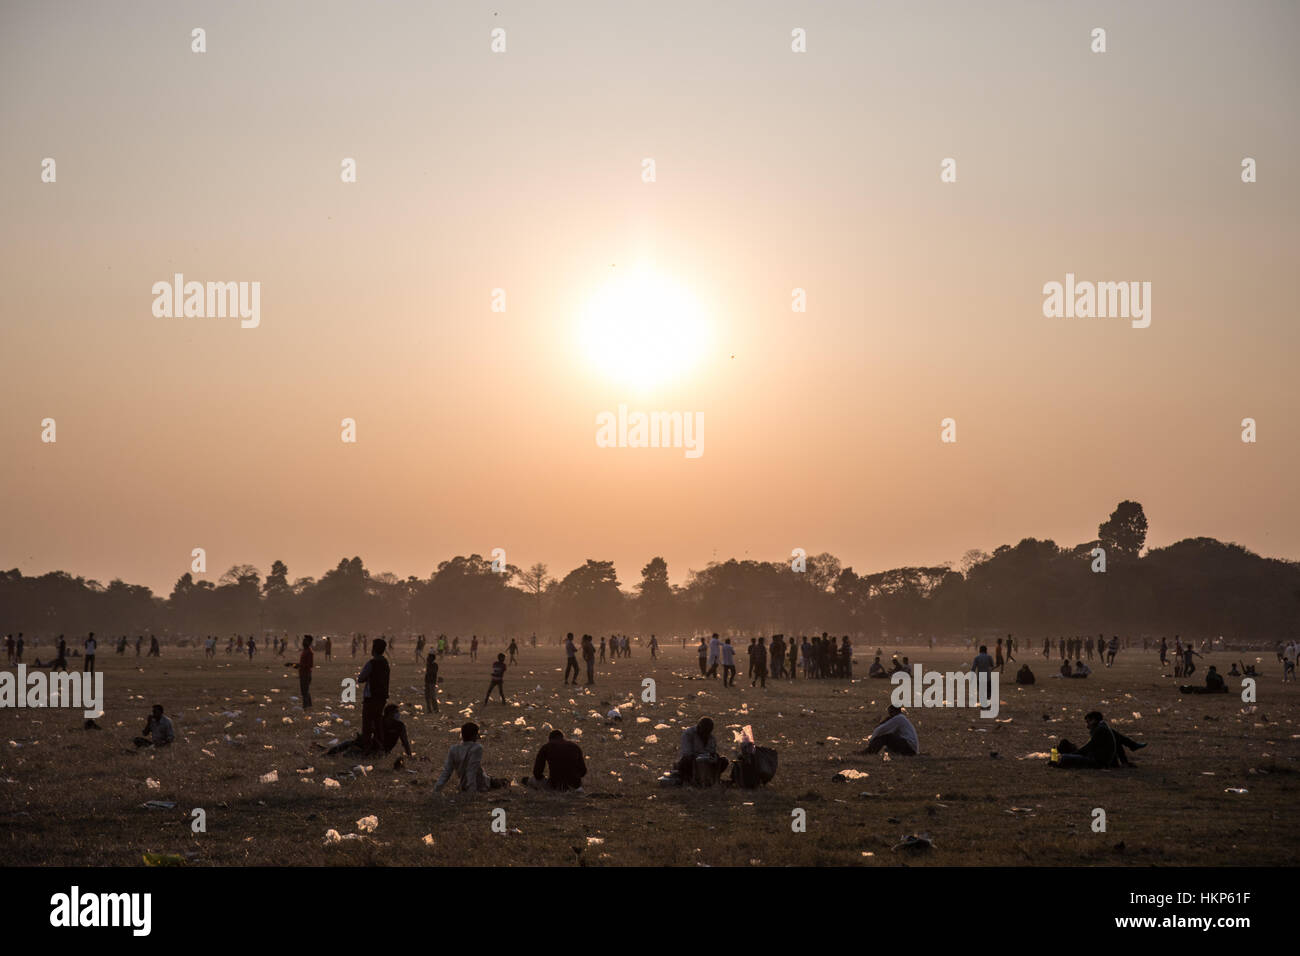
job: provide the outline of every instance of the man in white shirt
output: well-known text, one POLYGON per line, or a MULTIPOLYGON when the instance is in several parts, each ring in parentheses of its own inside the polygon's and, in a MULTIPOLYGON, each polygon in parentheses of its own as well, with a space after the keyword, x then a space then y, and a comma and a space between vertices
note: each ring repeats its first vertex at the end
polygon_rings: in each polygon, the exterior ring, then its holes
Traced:
POLYGON ((94 636, 94 632, 90 632, 83 645, 84 660, 83 671, 94 674, 95 670, 95 658, 97 647, 97 643, 94 636))
POLYGON ((511 786, 511 780, 502 778, 494 778, 486 774, 482 768, 483 749, 479 739, 479 727, 470 721, 461 727, 462 742, 450 747, 443 769, 434 787, 435 792, 442 790, 455 773, 458 777, 458 791, 463 792, 482 792, 511 786))
POLYGON ((734 680, 736 672, 734 647, 731 643, 731 639, 729 637, 721 646, 721 660, 723 667, 723 673, 724 687, 734 686, 734 680))
POLYGON ((717 633, 714 633, 709 643, 707 677, 716 678, 721 651, 721 642, 717 633))
POLYGON ((914 727, 898 706, 890 705, 888 709, 888 718, 873 730, 867 744, 866 753, 875 754, 885 747, 891 754, 910 756, 917 755, 919 751, 919 741, 914 727))

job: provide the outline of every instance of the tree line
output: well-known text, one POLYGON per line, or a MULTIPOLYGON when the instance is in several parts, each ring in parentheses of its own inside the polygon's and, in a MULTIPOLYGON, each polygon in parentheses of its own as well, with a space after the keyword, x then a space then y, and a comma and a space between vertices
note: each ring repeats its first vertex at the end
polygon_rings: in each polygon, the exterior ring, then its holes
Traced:
POLYGON ((291 579, 285 563, 275 560, 265 577, 254 565, 234 565, 215 582, 183 574, 165 599, 146 587, 113 580, 107 585, 58 571, 28 578, 16 569, 0 573, 0 628, 33 636, 95 632, 103 636, 148 633, 176 637, 262 633, 412 633, 558 639, 566 632, 656 634, 662 639, 714 632, 744 635, 835 633, 873 641, 961 637, 983 633, 1014 632, 1021 640, 1073 634, 1174 635, 1270 644, 1295 636, 1300 615, 1300 562, 1264 558, 1238 545, 1202 537, 1143 552, 1147 523, 1141 504, 1126 500, 1099 526, 1097 539, 1067 547, 1031 537, 989 552, 968 551, 958 566, 904 567, 861 575, 827 552, 806 558, 801 571, 791 561, 728 560, 690 571, 684 585, 672 585, 664 558, 652 557, 633 586, 626 589, 611 561, 591 559, 558 578, 541 562, 524 569, 471 554, 441 562, 428 578, 370 572, 359 557, 345 558, 322 576, 291 579), (1105 571, 1098 571, 1097 548, 1104 551, 1105 571))

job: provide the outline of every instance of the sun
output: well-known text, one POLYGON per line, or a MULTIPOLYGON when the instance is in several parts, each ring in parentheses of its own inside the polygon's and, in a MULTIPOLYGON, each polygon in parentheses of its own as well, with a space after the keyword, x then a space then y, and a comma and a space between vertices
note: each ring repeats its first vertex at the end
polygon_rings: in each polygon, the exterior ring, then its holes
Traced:
POLYGON ((590 296, 582 310, 578 327, 579 342, 593 365, 609 378, 625 386, 641 388, 665 384, 677 379, 701 360, 710 342, 710 325, 698 301, 686 287, 647 267, 638 267, 611 277, 590 296))

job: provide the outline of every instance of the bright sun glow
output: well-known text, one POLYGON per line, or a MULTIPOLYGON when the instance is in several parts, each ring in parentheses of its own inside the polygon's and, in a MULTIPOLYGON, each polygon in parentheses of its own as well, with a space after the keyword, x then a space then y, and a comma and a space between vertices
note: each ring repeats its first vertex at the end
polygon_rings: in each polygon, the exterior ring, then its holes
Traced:
POLYGON ((699 361, 708 346, 710 335, 709 325, 698 303, 688 290, 649 269, 638 268, 610 278, 586 303, 579 326, 580 342, 591 360, 601 372, 623 385, 642 388, 665 383, 679 376, 699 361))

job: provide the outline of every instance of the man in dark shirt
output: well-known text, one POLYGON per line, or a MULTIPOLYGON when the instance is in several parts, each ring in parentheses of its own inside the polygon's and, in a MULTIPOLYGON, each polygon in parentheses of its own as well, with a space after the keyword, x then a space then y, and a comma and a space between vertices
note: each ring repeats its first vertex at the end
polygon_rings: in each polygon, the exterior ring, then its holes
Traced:
POLYGON ((309 635, 305 635, 302 640, 302 650, 298 664, 301 699, 304 710, 310 709, 312 705, 310 693, 310 687, 314 662, 314 657, 312 649, 313 637, 309 635))
POLYGON ((1069 741, 1064 739, 1058 743, 1059 761, 1054 765, 1060 768, 1108 768, 1116 765, 1119 760, 1120 745, 1111 729, 1105 722, 1101 713, 1094 710, 1085 716, 1085 721, 1090 733, 1090 740, 1081 747, 1075 748, 1069 741))
POLYGON ((1226 681, 1217 671, 1215 665, 1210 665, 1205 680, 1205 686, 1185 685, 1180 685, 1180 693, 1187 694, 1227 693, 1226 681))
POLYGON ((484 700, 485 706, 489 701, 491 692, 494 688, 498 690, 503 704, 507 703, 503 687, 503 680, 507 667, 504 654, 498 653, 496 661, 492 664, 491 681, 484 700))
POLYGON ((390 666, 384 654, 388 644, 383 638, 372 641, 372 656, 358 676, 358 683, 365 685, 362 714, 362 749, 368 753, 383 749, 380 737, 382 717, 388 696, 390 672, 390 666))
POLYGON ((532 788, 558 790, 580 789, 587 769, 582 749, 576 743, 566 740, 560 730, 552 730, 548 742, 539 749, 533 769, 532 777, 524 777, 521 783, 532 788), (544 775, 549 764, 549 779, 544 775))
POLYGON ((404 722, 400 721, 400 714, 398 706, 394 704, 388 704, 384 710, 381 723, 381 735, 384 752, 389 754, 400 741, 407 757, 412 757, 412 751, 404 722))

